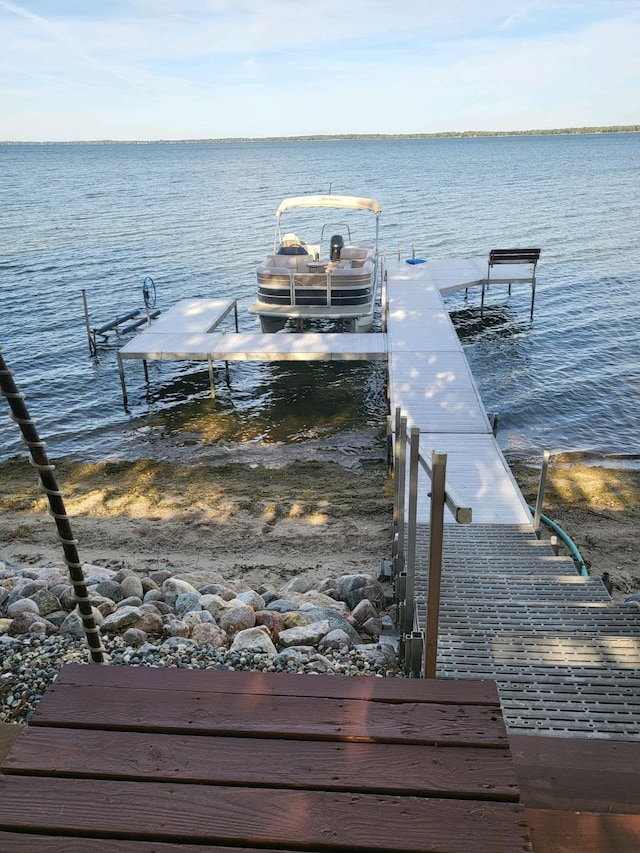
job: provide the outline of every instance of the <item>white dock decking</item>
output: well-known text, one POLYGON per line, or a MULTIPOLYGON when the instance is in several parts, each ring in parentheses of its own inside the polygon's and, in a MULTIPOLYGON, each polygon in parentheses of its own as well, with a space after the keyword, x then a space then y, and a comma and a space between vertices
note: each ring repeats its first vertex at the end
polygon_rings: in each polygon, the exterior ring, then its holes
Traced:
MULTIPOLYGON (((460 343, 442 299, 442 293, 483 284, 487 275, 486 258, 432 261, 414 265, 401 262, 389 266, 387 290, 388 308, 388 334, 294 333, 269 334, 237 332, 228 330, 221 325, 235 311, 235 299, 184 299, 119 350, 118 361, 124 401, 127 406, 124 360, 188 360, 209 362, 213 394, 212 361, 275 361, 388 360, 390 411, 399 406, 408 419, 408 427, 417 426, 423 434, 421 444, 426 451, 448 452, 450 479, 474 511, 474 523, 530 524, 530 514, 491 431, 491 426, 460 343)), ((423 478, 419 493, 418 522, 429 521, 429 483, 423 478)), ((499 281, 531 282, 520 265, 502 266, 499 281)))
MULTIPOLYGON (((420 444, 423 455, 430 456, 433 451, 447 453, 447 480, 472 509, 473 524, 514 524, 531 525, 531 514, 500 450, 458 337, 442 299, 442 293, 479 284, 486 275, 486 259, 483 274, 478 259, 412 265, 401 263, 389 268, 387 284, 390 406, 392 414, 398 406, 406 417, 408 428, 417 427, 421 430, 420 444)), ((417 523, 428 523, 430 514, 429 480, 424 476, 419 482, 417 523)), ((446 510, 445 522, 453 522, 451 514, 446 510)))

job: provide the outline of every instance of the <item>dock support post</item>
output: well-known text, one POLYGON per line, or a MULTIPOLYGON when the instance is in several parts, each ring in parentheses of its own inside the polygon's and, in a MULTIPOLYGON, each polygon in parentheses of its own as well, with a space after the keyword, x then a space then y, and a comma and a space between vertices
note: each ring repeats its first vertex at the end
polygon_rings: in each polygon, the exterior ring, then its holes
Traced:
POLYGON ((535 294, 536 286, 536 281, 534 275, 532 282, 532 294, 531 301, 530 320, 533 321, 534 311, 535 294))
POLYGON ((214 400, 216 396, 215 391, 214 378, 213 365, 213 361, 211 355, 208 355, 208 365, 211 396, 214 400))
POLYGON ((432 458, 430 524, 428 593, 426 623, 424 665, 424 678, 436 678, 439 623, 440 597, 444 524, 444 514, 446 490, 446 471, 447 455, 433 451, 432 458))
POLYGON ((143 358, 143 368, 146 385, 147 384, 149 383, 149 378, 147 360, 143 358))
POLYGON ((82 294, 83 300, 85 321, 88 340, 89 352, 92 357, 96 357, 96 346, 95 341, 91 333, 88 309, 88 305, 86 295, 86 290, 82 288, 82 294))
POLYGON ((396 551, 394 562, 394 575, 404 571, 405 566, 404 551, 404 532, 405 528, 404 519, 405 493, 406 467, 406 431, 407 419, 401 416, 399 407, 396 411, 396 419, 397 429, 396 438, 395 481, 396 530, 397 534, 396 551))
POLYGON ((403 666, 405 676, 415 678, 421 677, 422 660, 422 656, 424 645, 424 634, 420 631, 413 631, 401 639, 400 648, 400 656, 403 666))
POLYGON ((387 468, 387 476, 391 477, 393 473, 393 432, 391 415, 388 415, 386 419, 386 446, 387 468))
POLYGON ((239 330, 238 321, 238 315, 237 300, 234 300, 234 308, 235 330, 237 334, 239 330))
POLYGON ((481 319, 483 316, 484 307, 485 295, 485 288, 486 284, 483 280, 482 284, 480 313, 481 319))
POLYGON ((406 634, 410 633, 413 629, 415 606, 415 571, 417 520, 418 476, 419 470, 419 450, 420 428, 412 427, 410 431, 409 491, 407 551, 406 568, 407 581, 405 615, 404 630, 406 634))
POLYGON ((539 534, 540 526, 540 521, 542 513, 542 504, 543 504, 550 454, 548 450, 544 450, 543 455, 538 491, 536 500, 533 524, 536 534, 539 534))
POLYGON ((125 379, 123 360, 119 352, 117 355, 118 364, 118 368, 120 379, 122 391, 123 399, 123 403, 125 411, 128 411, 128 402, 125 379))

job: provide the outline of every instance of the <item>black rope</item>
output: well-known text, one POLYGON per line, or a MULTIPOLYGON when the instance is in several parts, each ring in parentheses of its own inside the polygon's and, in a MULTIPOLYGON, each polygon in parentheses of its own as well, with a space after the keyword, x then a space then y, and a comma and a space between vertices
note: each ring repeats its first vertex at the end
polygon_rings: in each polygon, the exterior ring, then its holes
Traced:
POLYGON ((50 463, 45 450, 46 444, 40 438, 34 421, 30 417, 25 401, 25 395, 19 392, 13 378, 13 374, 7 367, 0 347, 0 391, 6 398, 11 411, 11 418, 20 428, 23 441, 30 450, 30 462, 38 471, 42 488, 47 496, 50 513, 55 520, 57 528, 57 538, 61 542, 66 563, 89 649, 91 663, 100 664, 106 663, 106 657, 99 629, 95 622, 87 590, 86 582, 76 547, 77 541, 73 535, 69 518, 66 513, 64 502, 54 472, 55 466, 50 463))

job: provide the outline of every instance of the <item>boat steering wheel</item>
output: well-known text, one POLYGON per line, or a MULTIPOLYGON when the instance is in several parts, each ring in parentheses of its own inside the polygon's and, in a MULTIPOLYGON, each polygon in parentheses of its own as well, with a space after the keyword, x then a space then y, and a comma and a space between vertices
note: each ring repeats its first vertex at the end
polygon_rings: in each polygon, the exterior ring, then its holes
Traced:
POLYGON ((148 309, 153 309, 156 304, 156 288, 153 279, 148 275, 144 280, 142 290, 143 297, 145 305, 148 309))

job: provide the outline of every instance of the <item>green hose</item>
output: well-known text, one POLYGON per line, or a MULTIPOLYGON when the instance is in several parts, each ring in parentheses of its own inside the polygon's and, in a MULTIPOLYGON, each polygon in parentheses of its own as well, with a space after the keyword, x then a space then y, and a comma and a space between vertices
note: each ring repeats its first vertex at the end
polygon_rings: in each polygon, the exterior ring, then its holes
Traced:
MULTIPOLYGON (((558 524, 548 517, 541 513, 540 518, 549 528, 555 532, 567 547, 574 561, 578 573, 582 576, 588 576, 588 570, 580 552, 575 543, 570 537, 558 524)), ((535 516, 535 508, 529 506, 531 513, 535 516)))

